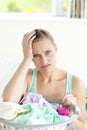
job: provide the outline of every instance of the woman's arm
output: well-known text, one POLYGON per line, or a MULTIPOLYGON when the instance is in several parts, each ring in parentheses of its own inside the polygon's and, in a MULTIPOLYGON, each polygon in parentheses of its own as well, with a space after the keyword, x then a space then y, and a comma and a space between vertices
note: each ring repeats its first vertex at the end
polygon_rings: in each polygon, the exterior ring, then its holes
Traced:
POLYGON ((73 80, 72 87, 73 95, 68 94, 64 96, 66 97, 63 98, 63 105, 66 106, 73 104, 75 105, 75 104, 79 106, 81 113, 81 114, 78 118, 78 119, 73 122, 73 130, 85 130, 86 118, 86 110, 85 109, 86 99, 85 86, 82 80, 79 78, 75 76, 73 76, 73 80))
POLYGON ((77 102, 78 105, 80 109, 81 113, 81 114, 77 120, 73 123, 73 130, 85 130, 86 120, 86 107, 85 109, 86 101, 86 91, 85 93, 86 89, 85 86, 82 80, 77 77, 74 77, 73 80, 73 94, 75 95, 77 102))
POLYGON ((6 86, 3 92, 2 99, 3 97, 3 101, 7 101, 16 102, 18 103, 20 100, 22 96, 26 91, 27 87, 27 73, 29 68, 29 64, 27 60, 23 60, 22 62, 13 76, 6 86))
POLYGON ((28 79, 27 81, 28 74, 29 66, 31 62, 33 57, 32 52, 32 41, 33 41, 35 37, 34 33, 35 35, 35 32, 31 32, 26 34, 25 33, 22 43, 24 58, 17 70, 11 79, 6 86, 3 92, 2 99, 3 97, 3 101, 7 101, 16 102, 18 103, 26 91, 27 87, 27 85, 28 79))
POLYGON ((73 130, 85 130, 86 124, 86 122, 84 123, 81 121, 77 119, 74 123, 73 121, 73 130))

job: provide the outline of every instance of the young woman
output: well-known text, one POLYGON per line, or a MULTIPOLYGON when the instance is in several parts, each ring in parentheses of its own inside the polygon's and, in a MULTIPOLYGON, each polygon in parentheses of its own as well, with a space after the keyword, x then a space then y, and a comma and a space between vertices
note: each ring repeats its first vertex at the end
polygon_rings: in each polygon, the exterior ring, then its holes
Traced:
POLYGON ((73 126, 73 130, 85 130, 85 107, 86 99, 85 92, 85 88, 84 84, 80 78, 65 71, 61 69, 56 66, 56 59, 57 47, 52 36, 51 35, 48 31, 41 29, 35 29, 34 31, 27 33, 24 35, 22 43, 24 58, 23 56, 23 60, 12 78, 8 83, 3 92, 3 101, 9 101, 19 103, 19 102, 25 94, 27 92, 33 92, 41 94, 44 96, 58 99, 62 99, 62 102, 63 106, 67 106, 73 104, 78 104, 79 107, 81 111, 81 116, 74 122, 73 126), (29 69, 29 66, 33 60, 35 67, 34 69, 29 69))

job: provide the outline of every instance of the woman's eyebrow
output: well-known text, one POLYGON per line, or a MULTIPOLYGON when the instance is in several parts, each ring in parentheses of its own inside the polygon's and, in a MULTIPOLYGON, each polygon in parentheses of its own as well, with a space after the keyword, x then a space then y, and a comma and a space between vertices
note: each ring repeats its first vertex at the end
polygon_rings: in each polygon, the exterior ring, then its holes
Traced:
POLYGON ((44 52, 52 51, 51 50, 51 49, 49 49, 44 52))
MULTIPOLYGON (((36 54, 40 55, 40 53, 38 52, 33 52, 33 55, 37 55, 36 54)), ((53 51, 51 49, 48 49, 43 52, 53 51)))
POLYGON ((33 53, 33 56, 37 55, 41 55, 38 53, 33 53))

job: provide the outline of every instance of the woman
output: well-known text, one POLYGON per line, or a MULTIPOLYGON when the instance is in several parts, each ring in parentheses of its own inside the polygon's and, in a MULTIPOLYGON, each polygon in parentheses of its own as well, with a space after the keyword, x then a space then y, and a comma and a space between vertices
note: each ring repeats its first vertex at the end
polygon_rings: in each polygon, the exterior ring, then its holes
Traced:
POLYGON ((74 122, 73 126, 73 130, 85 130, 85 104, 86 100, 85 95, 85 88, 84 84, 81 79, 78 78, 78 77, 58 68, 56 65, 56 58, 57 48, 55 43, 54 42, 53 38, 49 32, 45 30, 41 29, 37 29, 33 31, 25 34, 22 42, 23 50, 24 57, 22 62, 18 68, 14 75, 5 88, 3 94, 3 101, 9 101, 18 103, 20 101, 27 91, 30 92, 34 92, 44 95, 42 96, 50 97, 58 99, 62 99, 62 102, 63 106, 68 106, 72 104, 78 104, 80 108, 81 112, 81 116, 74 122), (29 65, 30 65, 32 61, 33 61, 36 67, 35 69, 29 69, 29 65))

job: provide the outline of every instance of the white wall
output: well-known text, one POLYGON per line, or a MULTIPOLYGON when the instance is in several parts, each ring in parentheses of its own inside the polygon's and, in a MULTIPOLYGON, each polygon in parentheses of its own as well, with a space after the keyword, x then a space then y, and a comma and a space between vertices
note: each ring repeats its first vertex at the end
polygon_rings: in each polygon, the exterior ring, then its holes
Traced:
POLYGON ((25 19, 9 19, 5 18, 7 19, 0 19, 0 58, 4 58, 9 57, 14 58, 22 56, 22 49, 21 44, 22 38, 24 33, 28 32, 35 28, 41 28, 46 29, 52 33, 55 39, 55 41, 58 45, 58 62, 61 63, 70 63, 68 64, 75 63, 87 63, 87 21, 85 20, 76 20, 67 19, 69 20, 63 19, 48 19, 46 20, 45 18, 41 19, 35 19, 37 18, 29 19, 30 18, 23 20, 25 19))

